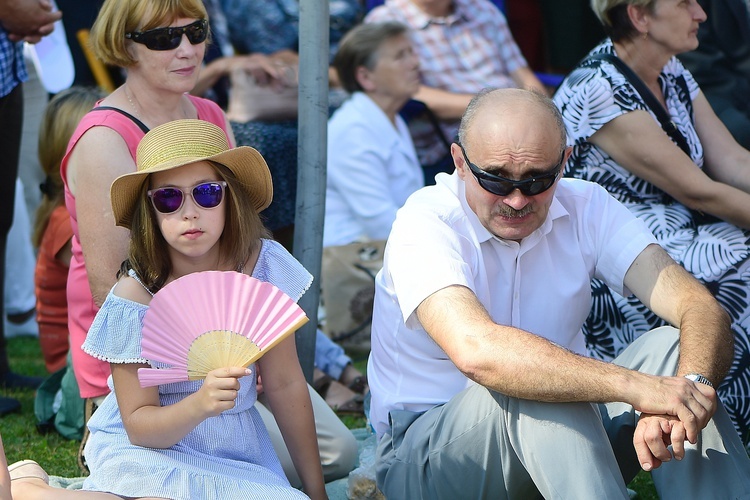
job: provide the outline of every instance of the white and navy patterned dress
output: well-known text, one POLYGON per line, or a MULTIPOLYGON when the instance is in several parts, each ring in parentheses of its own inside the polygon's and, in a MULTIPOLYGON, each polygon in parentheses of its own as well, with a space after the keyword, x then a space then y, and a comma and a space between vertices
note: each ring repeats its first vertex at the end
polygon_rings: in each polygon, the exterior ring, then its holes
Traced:
MULTIPOLYGON (((704 283, 730 314, 735 335, 735 356, 729 374, 717 390, 745 444, 750 442, 750 316, 748 301, 750 297, 750 233, 733 225, 695 213, 652 184, 636 176, 615 162, 606 152, 589 142, 589 138, 608 122, 621 115, 636 110, 649 111, 635 90, 613 65, 607 62, 596 62, 589 66, 576 68, 565 80, 555 94, 554 100, 563 115, 568 135, 568 144, 574 147, 564 175, 599 183, 647 224, 659 242, 673 258, 704 283)), ((596 358, 610 360, 642 333, 664 323, 634 297, 624 298, 613 292, 598 279, 592 282, 593 301, 591 312, 584 327, 589 353, 596 358)), ((690 146, 691 157, 698 167, 703 168, 703 149, 693 124, 692 100, 698 95, 699 87, 689 73, 674 56, 661 71, 660 82, 671 117, 690 146)), ((590 53, 614 53, 611 40, 606 40, 590 53)))
MULTIPOLYGON (((234 408, 205 420, 176 444, 166 449, 145 448, 131 444, 124 428, 114 392, 110 393, 90 419, 88 425, 91 431, 85 453, 91 472, 83 484, 83 490, 104 491, 127 497, 159 497, 174 499, 300 499, 308 497, 291 486, 285 476, 258 411, 254 406, 256 400, 255 365, 251 365, 254 374, 239 379, 241 386, 234 408)), ((90 329, 83 347, 86 352, 101 359, 117 363, 146 363, 141 356, 141 329, 147 306, 115 296, 110 292, 90 329)), ((313 280, 303 266, 274 241, 265 239, 252 277, 273 284, 297 301, 308 288, 313 280)), ((162 407, 176 403, 199 389, 203 380, 159 385, 159 396, 162 407)), ((113 390, 111 376, 107 382, 113 390)))

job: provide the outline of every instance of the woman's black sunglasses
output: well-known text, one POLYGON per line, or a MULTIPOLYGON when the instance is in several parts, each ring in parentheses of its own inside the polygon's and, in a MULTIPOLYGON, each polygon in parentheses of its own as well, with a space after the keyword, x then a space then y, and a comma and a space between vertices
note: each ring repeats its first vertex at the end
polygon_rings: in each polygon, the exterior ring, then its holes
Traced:
POLYGON ((458 144, 461 150, 465 160, 468 165, 470 170, 475 177, 482 188, 491 193, 500 196, 507 196, 517 189, 525 196, 535 196, 551 188, 562 169, 565 151, 562 152, 559 162, 550 172, 532 178, 521 180, 514 180, 491 174, 481 169, 470 161, 462 145, 458 144))
POLYGON ((185 26, 179 27, 173 27, 157 28, 141 32, 134 31, 125 34, 125 38, 130 39, 137 43, 144 44, 148 49, 156 51, 164 51, 176 49, 180 45, 183 34, 186 35, 191 44, 196 45, 205 41, 208 34, 208 25, 207 20, 202 19, 185 26))

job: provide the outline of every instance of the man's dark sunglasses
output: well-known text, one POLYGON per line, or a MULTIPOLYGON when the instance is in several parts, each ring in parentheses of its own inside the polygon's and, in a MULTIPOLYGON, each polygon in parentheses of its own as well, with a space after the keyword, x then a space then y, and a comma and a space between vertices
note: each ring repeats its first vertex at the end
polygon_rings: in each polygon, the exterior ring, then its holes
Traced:
POLYGON ((468 165, 470 170, 475 177, 482 188, 491 193, 500 196, 507 196, 517 189, 525 196, 535 196, 551 188, 562 169, 565 151, 562 152, 559 162, 550 172, 532 178, 521 180, 514 180, 491 174, 481 169, 470 161, 462 145, 458 143, 465 160, 468 165))
POLYGON ((196 45, 205 41, 208 34, 208 25, 207 20, 202 19, 185 26, 179 27, 171 27, 157 28, 141 32, 134 31, 125 34, 125 37, 137 43, 144 44, 148 49, 156 51, 164 51, 176 49, 180 45, 183 34, 186 35, 191 44, 196 45))

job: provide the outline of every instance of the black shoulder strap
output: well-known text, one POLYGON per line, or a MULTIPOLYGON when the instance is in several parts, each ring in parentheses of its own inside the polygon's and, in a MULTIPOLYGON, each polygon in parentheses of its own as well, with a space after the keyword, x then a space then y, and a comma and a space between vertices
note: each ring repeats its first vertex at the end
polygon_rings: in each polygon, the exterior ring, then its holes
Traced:
POLYGON ((613 64, 618 70, 631 84, 642 98, 644 102, 654 113, 659 121, 662 128, 673 141, 690 157, 690 149, 687 141, 671 119, 667 111, 657 99, 645 84, 627 64, 613 54, 605 53, 599 53, 589 56, 584 60, 584 64, 598 60, 604 60, 613 64))
POLYGON ((92 109, 92 111, 103 110, 115 111, 125 116, 134 122, 144 133, 144 134, 149 132, 149 129, 144 123, 134 116, 123 110, 115 107, 107 106, 99 106, 92 109))

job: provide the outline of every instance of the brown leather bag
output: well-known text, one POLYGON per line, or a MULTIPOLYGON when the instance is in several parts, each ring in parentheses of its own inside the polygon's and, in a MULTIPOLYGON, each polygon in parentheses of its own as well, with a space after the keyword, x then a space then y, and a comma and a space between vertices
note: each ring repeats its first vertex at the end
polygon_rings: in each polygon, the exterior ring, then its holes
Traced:
POLYGON ((347 348, 357 350, 370 350, 370 334, 375 286, 375 275, 382 268, 385 240, 378 240, 338 246, 323 247, 321 278, 322 299, 325 310, 325 321, 322 326, 323 331, 333 340, 347 348))

